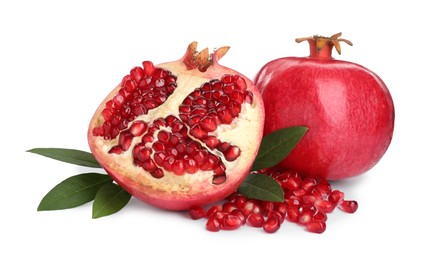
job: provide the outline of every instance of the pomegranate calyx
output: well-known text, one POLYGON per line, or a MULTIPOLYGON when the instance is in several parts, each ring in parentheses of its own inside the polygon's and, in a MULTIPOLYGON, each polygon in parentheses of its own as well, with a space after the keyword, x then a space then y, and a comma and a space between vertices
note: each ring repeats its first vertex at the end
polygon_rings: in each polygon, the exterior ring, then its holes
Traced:
POLYGON ((228 46, 221 47, 217 49, 210 53, 208 47, 199 52, 197 50, 197 44, 199 44, 195 41, 190 43, 185 54, 183 58, 183 62, 186 66, 187 70, 192 70, 197 68, 199 71, 204 72, 212 65, 217 63, 226 53, 230 47, 228 46))
POLYGON ((308 41, 310 48, 310 57, 317 58, 331 58, 331 51, 334 46, 339 55, 341 54, 341 49, 340 42, 343 42, 351 46, 353 45, 351 41, 343 38, 338 38, 343 34, 340 32, 329 37, 319 36, 320 35, 315 35, 311 37, 296 38, 295 41, 298 43, 305 41, 308 41))

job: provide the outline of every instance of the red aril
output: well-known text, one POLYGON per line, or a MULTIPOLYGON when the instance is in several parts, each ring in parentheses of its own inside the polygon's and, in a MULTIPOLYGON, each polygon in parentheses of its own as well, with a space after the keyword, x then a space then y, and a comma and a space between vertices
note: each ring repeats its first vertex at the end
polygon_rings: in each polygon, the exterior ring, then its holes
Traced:
MULTIPOLYGON (((234 192, 248 173, 257 153, 262 136, 264 113, 262 100, 256 88, 250 80, 236 71, 220 65, 217 61, 227 52, 228 47, 219 48, 210 55, 208 49, 197 52, 197 43, 192 42, 181 60, 156 65, 148 61, 143 62, 143 66, 133 68, 103 101, 96 111, 91 121, 88 132, 89 145, 96 159, 113 178, 119 184, 135 197, 160 208, 175 210, 188 209, 217 201, 234 192)), ((228 217, 228 224, 234 218, 228 217)))
POLYGON ((354 213, 358 208, 358 203, 356 201, 348 200, 344 200, 337 206, 343 211, 349 213, 354 213))
POLYGON ((287 218, 287 220, 301 226, 307 231, 315 233, 322 233, 326 230, 327 215, 334 211, 337 205, 340 210, 350 213, 354 213, 358 207, 358 203, 353 200, 344 200, 344 193, 338 190, 333 191, 330 183, 324 180, 317 181, 310 178, 302 178, 298 173, 290 171, 277 171, 270 169, 266 169, 259 172, 269 176, 275 180, 283 180, 296 179, 298 183, 297 188, 291 189, 294 186, 281 183, 280 185, 284 192, 286 198, 284 202, 264 201, 251 198, 236 192, 227 197, 223 203, 211 206, 207 211, 197 207, 193 208, 187 212, 194 219, 199 219, 198 215, 204 216, 207 220, 206 225, 207 230, 216 232, 220 230, 233 230, 238 228, 243 225, 255 228, 261 228, 267 233, 273 233, 277 231, 287 218), (310 194, 317 188, 324 188, 329 191, 321 194, 319 199, 310 194), (306 191, 301 187, 309 187, 306 191), (207 212, 206 217, 203 212, 207 212), (304 192, 297 192, 300 190, 304 192))
POLYGON ((310 45, 310 57, 289 57, 276 59, 263 66, 256 76, 254 81, 263 96, 266 114, 264 130, 265 135, 281 128, 293 126, 307 126, 309 130, 289 155, 276 168, 294 170, 306 176, 331 180, 341 179, 362 174, 371 168, 379 161, 386 151, 391 141, 394 127, 394 105, 389 91, 384 83, 378 75, 364 67, 354 63, 333 59, 331 55, 333 46, 340 54, 340 42, 351 43, 344 39, 339 38, 341 33, 328 38, 319 36, 297 39, 297 42, 308 41, 310 45))

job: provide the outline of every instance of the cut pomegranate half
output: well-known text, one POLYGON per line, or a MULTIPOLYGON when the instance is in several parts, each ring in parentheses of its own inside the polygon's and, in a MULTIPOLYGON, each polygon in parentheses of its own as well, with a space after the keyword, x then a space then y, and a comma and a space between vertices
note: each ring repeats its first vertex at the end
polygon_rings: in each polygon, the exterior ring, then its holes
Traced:
POLYGON ((262 136, 264 112, 262 100, 256 88, 250 80, 234 70, 219 65, 218 61, 227 51, 229 47, 221 47, 210 55, 208 49, 197 52, 197 42, 190 44, 184 57, 177 61, 155 65, 148 61, 143 62, 143 66, 133 68, 117 87, 106 97, 95 113, 89 127, 88 136, 90 148, 98 161, 113 178, 132 195, 153 205, 164 209, 181 210, 210 203, 224 198, 235 191, 248 173, 257 153, 262 136))

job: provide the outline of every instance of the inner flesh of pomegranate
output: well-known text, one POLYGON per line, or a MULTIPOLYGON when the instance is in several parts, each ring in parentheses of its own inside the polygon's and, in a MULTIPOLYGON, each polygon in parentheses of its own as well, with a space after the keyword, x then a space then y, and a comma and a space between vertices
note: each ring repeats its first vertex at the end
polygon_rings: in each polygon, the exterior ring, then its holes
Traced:
POLYGON ((120 89, 106 103, 101 113, 102 117, 100 123, 91 130, 94 136, 101 137, 112 144, 107 149, 109 154, 121 155, 128 151, 127 156, 132 156, 133 165, 141 168, 155 178, 159 179, 164 177, 164 171, 180 176, 186 174, 194 174, 199 171, 213 171, 212 184, 223 184, 226 180, 226 166, 223 161, 231 162, 238 159, 242 151, 238 146, 219 138, 218 133, 224 131, 237 121, 242 110, 253 103, 253 94, 247 88, 245 80, 241 76, 226 74, 218 79, 214 79, 204 82, 183 98, 178 107, 178 114, 171 114, 171 104, 167 103, 168 97, 174 93, 178 87, 177 82, 178 76, 165 69, 156 67, 149 61, 143 63, 143 67, 134 67, 129 74, 123 78, 120 89))

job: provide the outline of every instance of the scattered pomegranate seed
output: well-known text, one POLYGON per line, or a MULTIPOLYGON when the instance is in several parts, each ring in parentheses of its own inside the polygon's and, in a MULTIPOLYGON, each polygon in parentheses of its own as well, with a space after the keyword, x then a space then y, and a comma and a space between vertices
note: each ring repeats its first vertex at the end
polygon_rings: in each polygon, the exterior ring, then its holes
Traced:
POLYGON ((343 200, 338 207, 343 211, 349 213, 353 213, 357 210, 358 206, 358 203, 355 201, 343 200))
POLYGON ((206 210, 204 208, 196 206, 189 210, 189 214, 192 219, 195 220, 200 219, 206 217, 206 210))
MULTIPOLYGON (((232 230, 237 229, 244 225, 256 228, 262 228, 265 233, 274 233, 279 230, 285 219, 304 227, 306 231, 313 233, 323 233, 326 229, 327 215, 335 210, 336 207, 345 212, 354 213, 358 207, 358 203, 353 200, 344 200, 344 193, 339 190, 332 190, 330 183, 325 180, 318 181, 311 178, 303 178, 297 173, 286 171, 282 172, 270 171, 267 170, 258 172, 272 177, 280 184, 284 192, 285 202, 278 202, 262 201, 246 197, 245 195, 236 192, 229 196, 223 203, 212 206, 207 210, 200 207, 194 207, 188 212, 193 219, 207 218, 206 229, 210 231, 216 232, 220 230, 232 230)), ((220 150, 230 149, 227 144, 222 143, 220 150)))
POLYGON ((261 227, 263 226, 265 222, 265 218, 264 218, 263 214, 257 213, 252 213, 250 214, 249 214, 246 220, 246 222, 249 226, 256 227, 261 227))
POLYGON ((263 226, 263 230, 267 233, 275 233, 280 227, 280 223, 277 218, 273 217, 269 217, 271 218, 268 218, 263 226))
POLYGON ((314 222, 307 223, 306 226, 306 230, 313 233, 323 233, 326 229, 326 224, 325 222, 317 221, 312 221, 314 222))

